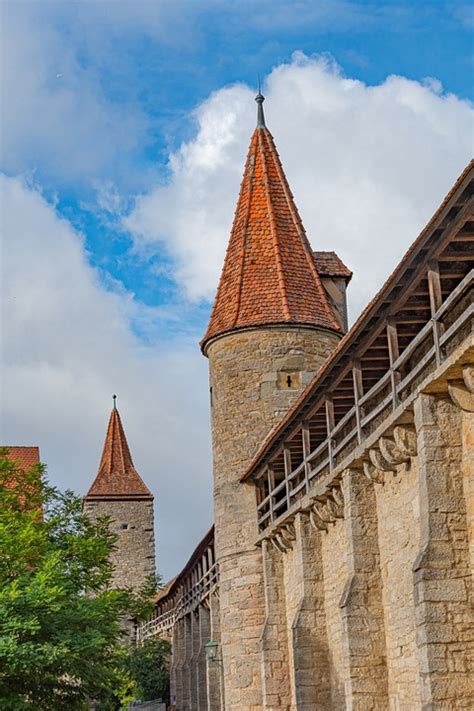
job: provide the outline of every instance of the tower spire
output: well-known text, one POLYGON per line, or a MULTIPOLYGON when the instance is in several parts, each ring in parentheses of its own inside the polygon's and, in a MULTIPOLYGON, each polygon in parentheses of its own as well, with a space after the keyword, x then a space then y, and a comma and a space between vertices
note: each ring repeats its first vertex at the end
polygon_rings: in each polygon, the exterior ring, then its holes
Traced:
POLYGON ((209 339, 240 329, 270 325, 301 325, 318 327, 340 332, 340 327, 322 284, 307 237, 286 178, 271 134, 265 124, 263 106, 264 98, 259 89, 256 99, 258 106, 257 126, 252 136, 231 234, 221 277, 208 328, 200 345, 205 353, 209 339))
POLYGON ((110 416, 99 469, 96 477, 86 496, 86 499, 97 498, 118 498, 125 499, 146 498, 153 499, 152 495, 135 469, 116 403, 116 395, 113 395, 113 408, 110 416))
POLYGON ((258 79, 258 93, 254 100, 258 103, 257 116, 257 128, 264 128, 266 127, 263 107, 263 103, 265 99, 261 92, 260 77, 258 79))

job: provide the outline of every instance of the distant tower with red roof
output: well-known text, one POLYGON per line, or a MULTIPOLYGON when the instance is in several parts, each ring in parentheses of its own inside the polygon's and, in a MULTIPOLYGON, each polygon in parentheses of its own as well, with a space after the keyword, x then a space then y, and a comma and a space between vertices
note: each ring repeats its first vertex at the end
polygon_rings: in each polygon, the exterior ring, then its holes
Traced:
POLYGON ((261 549, 254 545, 258 538, 254 487, 239 484, 239 480, 265 436, 286 412, 337 345, 345 328, 345 287, 351 274, 334 253, 313 252, 306 235, 271 135, 265 124, 263 108, 264 97, 258 93, 258 124, 252 136, 224 265, 208 328, 201 344, 203 352, 209 359, 212 423, 216 559, 218 563, 222 653, 226 710, 260 708, 264 683, 261 677, 261 645, 264 640, 264 586, 262 576, 261 549))
POLYGON ((113 584, 117 587, 131 587, 138 590, 149 575, 155 573, 155 554, 154 537, 153 496, 136 470, 134 466, 114 396, 114 404, 110 417, 98 473, 84 500, 84 510, 93 520, 100 516, 111 516, 111 531, 117 535, 118 539, 111 560, 114 566, 113 584))

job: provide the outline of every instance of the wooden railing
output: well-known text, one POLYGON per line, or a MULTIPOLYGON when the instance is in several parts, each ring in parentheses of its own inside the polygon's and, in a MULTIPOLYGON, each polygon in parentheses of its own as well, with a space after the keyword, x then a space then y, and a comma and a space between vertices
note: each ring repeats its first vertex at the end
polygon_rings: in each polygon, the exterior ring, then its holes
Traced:
POLYGON ((161 633, 173 627, 176 622, 185 615, 194 610, 197 606, 205 601, 216 587, 218 580, 218 571, 217 564, 213 564, 202 576, 196 583, 187 589, 178 590, 178 596, 173 608, 155 616, 151 619, 138 625, 137 630, 137 641, 140 642, 147 638, 161 633))
POLYGON ((271 460, 255 478, 259 491, 257 514, 259 529, 261 533, 278 519, 285 516, 294 503, 308 493, 315 479, 326 473, 331 473, 351 450, 358 446, 414 392, 420 380, 442 363, 452 350, 451 345, 468 322, 472 322, 474 314, 473 292, 474 270, 470 270, 444 301, 436 297, 436 290, 429 272, 431 316, 399 355, 396 335, 396 323, 388 319, 386 329, 390 367, 366 393, 362 393, 360 367, 358 360, 353 363, 353 405, 335 425, 333 405, 330 397, 322 396, 320 412, 325 409, 328 436, 311 450, 309 446, 309 423, 303 423, 301 429, 303 459, 293 468, 291 462, 292 457, 288 446, 283 445, 283 452, 280 456, 284 463, 284 478, 276 483, 271 460), (456 308, 460 311, 456 317, 456 308))

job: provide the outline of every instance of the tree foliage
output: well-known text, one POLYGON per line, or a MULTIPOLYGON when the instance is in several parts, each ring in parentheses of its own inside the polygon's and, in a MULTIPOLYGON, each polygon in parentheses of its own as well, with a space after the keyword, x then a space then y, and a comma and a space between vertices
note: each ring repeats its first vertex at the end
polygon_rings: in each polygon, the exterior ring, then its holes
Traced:
POLYGON ((124 632, 121 620, 124 615, 144 615, 150 611, 150 594, 155 584, 135 597, 130 590, 110 588, 112 567, 108 559, 115 542, 106 518, 92 522, 83 514, 81 499, 69 491, 62 493, 46 483, 42 466, 35 467, 29 472, 23 471, 6 457, 6 450, 0 450, 0 708, 4 711, 28 709, 83 709, 87 698, 110 700, 112 690, 122 690, 133 683, 128 670, 128 654, 121 644, 124 632))
POLYGON ((141 645, 132 650, 129 657, 127 666, 135 685, 134 692, 135 697, 143 701, 152 700, 160 698, 169 703, 169 662, 171 651, 171 645, 166 639, 152 638, 147 640, 141 645))

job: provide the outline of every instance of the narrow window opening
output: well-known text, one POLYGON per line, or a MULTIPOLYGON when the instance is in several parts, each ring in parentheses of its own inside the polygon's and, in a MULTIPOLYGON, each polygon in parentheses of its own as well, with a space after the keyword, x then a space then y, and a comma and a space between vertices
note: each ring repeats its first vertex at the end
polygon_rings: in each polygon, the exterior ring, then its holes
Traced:
POLYGON ((302 374, 298 371, 294 371, 290 372, 287 370, 283 370, 277 373, 277 389, 282 390, 297 390, 301 388, 302 384, 302 374))
POLYGON ((129 524, 127 523, 122 523, 121 525, 121 529, 124 530, 128 530, 129 526, 129 524))

